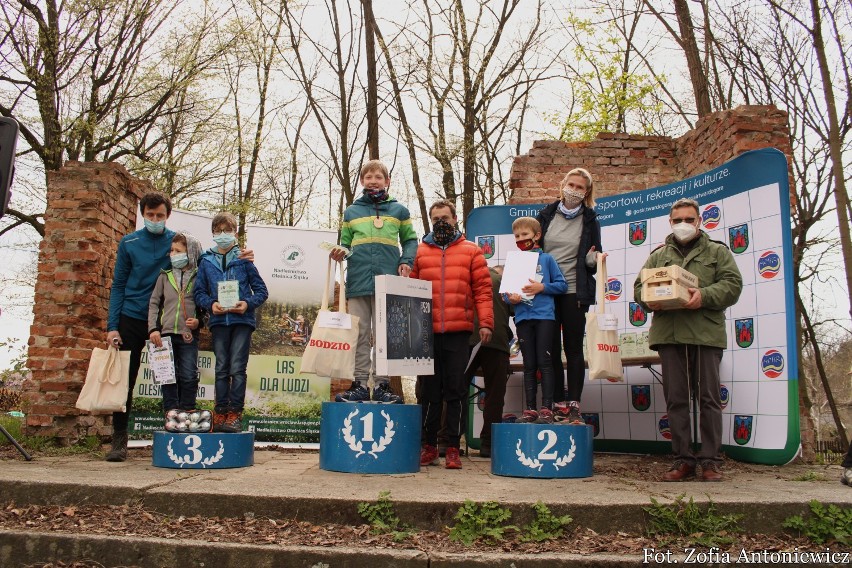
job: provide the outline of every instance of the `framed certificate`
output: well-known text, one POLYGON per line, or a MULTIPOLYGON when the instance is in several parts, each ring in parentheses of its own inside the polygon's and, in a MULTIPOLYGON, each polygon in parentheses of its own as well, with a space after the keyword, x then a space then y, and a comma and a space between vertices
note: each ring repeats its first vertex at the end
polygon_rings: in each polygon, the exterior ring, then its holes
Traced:
POLYGON ((234 308, 239 300, 239 282, 235 280, 226 280, 218 282, 218 304, 224 309, 234 308))

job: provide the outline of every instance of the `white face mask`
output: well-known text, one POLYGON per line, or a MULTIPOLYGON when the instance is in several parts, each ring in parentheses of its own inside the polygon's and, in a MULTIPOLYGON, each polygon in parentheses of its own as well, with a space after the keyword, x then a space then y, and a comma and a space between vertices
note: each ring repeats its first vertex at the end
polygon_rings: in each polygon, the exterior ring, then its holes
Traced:
POLYGON ((693 239, 697 234, 698 228, 694 225, 683 222, 673 225, 672 229, 675 239, 681 243, 685 243, 693 239))

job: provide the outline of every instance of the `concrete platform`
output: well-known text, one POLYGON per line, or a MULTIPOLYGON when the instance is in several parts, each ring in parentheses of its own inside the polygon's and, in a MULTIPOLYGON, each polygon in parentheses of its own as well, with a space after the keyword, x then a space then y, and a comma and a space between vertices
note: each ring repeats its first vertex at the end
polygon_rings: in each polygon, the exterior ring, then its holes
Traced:
MULTIPOLYGON (((809 500, 852 507, 852 489, 839 484, 840 467, 811 465, 767 466, 731 463, 724 469, 727 479, 721 483, 688 482, 671 484, 654 481, 666 470, 669 462, 662 457, 594 454, 595 476, 583 479, 521 479, 492 475, 490 460, 464 456, 462 471, 435 466, 421 468, 420 473, 376 476, 320 470, 319 457, 315 452, 255 451, 255 466, 232 470, 174 470, 152 467, 150 450, 131 449, 129 461, 110 464, 90 456, 68 457, 40 457, 31 462, 12 460, 0 461, 0 502, 43 505, 124 504, 139 503, 156 512, 241 517, 248 513, 275 518, 297 519, 318 523, 362 524, 356 504, 377 499, 379 491, 389 490, 399 518, 417 528, 439 530, 448 525, 464 500, 497 501, 512 510, 514 523, 527 522, 531 513, 530 505, 543 500, 555 514, 570 514, 578 525, 603 533, 621 531, 635 533, 645 530, 644 507, 651 505, 651 497, 663 503, 682 495, 704 504, 711 499, 719 513, 744 513, 741 525, 747 531, 768 533, 781 532, 781 522, 791 515, 807 512, 809 500)), ((439 560, 414 553, 388 561, 392 565, 434 565, 439 560)), ((80 546, 66 536, 56 537, 70 547, 80 546)), ((17 542, 9 533, 0 541, 17 542)))

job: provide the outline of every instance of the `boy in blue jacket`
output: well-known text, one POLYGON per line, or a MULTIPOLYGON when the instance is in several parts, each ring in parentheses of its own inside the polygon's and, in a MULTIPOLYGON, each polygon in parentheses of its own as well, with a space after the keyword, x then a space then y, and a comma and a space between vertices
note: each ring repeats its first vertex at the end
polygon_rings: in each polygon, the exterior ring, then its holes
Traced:
POLYGON ((203 253, 198 269, 194 290, 195 303, 212 314, 208 324, 211 331, 216 362, 215 369, 215 384, 214 431, 234 433, 240 432, 245 396, 247 376, 246 372, 251 342, 251 335, 256 327, 255 310, 268 299, 268 291, 254 264, 238 258, 240 252, 237 246, 237 221, 231 213, 218 213, 212 220, 213 239, 216 246, 203 253), (219 301, 220 284, 237 283, 239 298, 233 306, 222 306, 219 301))
POLYGON ((519 250, 539 253, 536 276, 523 290, 527 298, 516 293, 504 294, 506 300, 514 306, 514 319, 523 359, 526 408, 518 422, 535 423, 552 423, 554 419, 552 398, 554 377, 550 351, 553 337, 556 331, 554 295, 566 293, 567 284, 558 265, 552 256, 543 252, 540 247, 541 227, 538 221, 531 217, 520 217, 513 222, 512 229, 519 250), (541 372, 542 392, 542 402, 540 410, 536 411, 537 382, 536 377, 537 369, 541 372))

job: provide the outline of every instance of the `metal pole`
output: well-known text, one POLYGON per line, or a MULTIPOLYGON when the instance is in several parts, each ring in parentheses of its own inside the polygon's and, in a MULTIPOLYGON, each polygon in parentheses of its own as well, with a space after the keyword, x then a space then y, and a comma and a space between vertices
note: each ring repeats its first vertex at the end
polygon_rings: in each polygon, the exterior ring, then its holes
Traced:
POLYGON ((17 449, 24 457, 28 461, 32 461, 32 456, 27 453, 26 451, 14 438, 1 424, 0 427, 0 431, 17 449))

